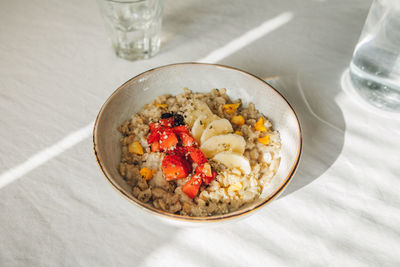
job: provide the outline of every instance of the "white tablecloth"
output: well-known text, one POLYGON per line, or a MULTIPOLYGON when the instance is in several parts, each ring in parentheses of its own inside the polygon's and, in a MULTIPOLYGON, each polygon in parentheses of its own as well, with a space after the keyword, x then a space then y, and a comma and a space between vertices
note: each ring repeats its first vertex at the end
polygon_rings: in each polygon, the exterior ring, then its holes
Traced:
POLYGON ((0 4, 0 163, 0 247, 0 266, 400 266, 400 202, 398 191, 400 187, 400 117, 385 115, 355 101, 353 96, 343 91, 340 78, 347 67, 369 8, 370 1, 356 0, 298 0, 292 1, 272 0, 244 1, 213 0, 207 1, 167 0, 165 8, 162 51, 150 60, 131 62, 117 58, 112 51, 95 1, 3 0, 0 4), (304 151, 301 163, 293 181, 281 197, 250 217, 240 221, 207 228, 176 228, 144 214, 117 193, 103 177, 93 156, 90 126, 103 102, 120 84, 145 70, 166 64, 207 59, 217 50, 215 62, 236 67, 262 77, 276 76, 271 82, 289 101, 299 115, 304 135, 304 151), (256 39, 251 31, 260 33, 260 26, 264 31, 256 39))

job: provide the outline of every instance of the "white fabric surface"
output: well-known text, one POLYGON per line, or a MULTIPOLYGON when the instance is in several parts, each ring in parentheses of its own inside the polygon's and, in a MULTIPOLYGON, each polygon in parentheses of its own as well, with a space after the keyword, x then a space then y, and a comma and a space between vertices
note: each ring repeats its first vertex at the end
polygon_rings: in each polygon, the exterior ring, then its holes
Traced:
POLYGON ((217 62, 233 66, 262 77, 279 76, 271 82, 287 97, 300 117, 304 136, 304 153, 294 180, 280 198, 253 215, 241 221, 204 228, 175 228, 145 214, 119 195, 104 179, 94 159, 90 137, 60 154, 0 189, 0 266, 400 266, 400 221, 398 189, 400 185, 400 116, 385 116, 355 101, 341 89, 341 74, 347 68, 371 1, 353 0, 236 1, 220 0, 199 1, 191 0, 168 0, 165 7, 162 50, 158 56, 146 61, 130 62, 114 57, 95 1, 2 0, 0 6, 0 175, 25 162, 38 152, 50 146, 93 121, 102 103, 123 82, 149 68, 172 63, 198 60, 265 22, 285 12, 292 16, 290 21, 217 62))

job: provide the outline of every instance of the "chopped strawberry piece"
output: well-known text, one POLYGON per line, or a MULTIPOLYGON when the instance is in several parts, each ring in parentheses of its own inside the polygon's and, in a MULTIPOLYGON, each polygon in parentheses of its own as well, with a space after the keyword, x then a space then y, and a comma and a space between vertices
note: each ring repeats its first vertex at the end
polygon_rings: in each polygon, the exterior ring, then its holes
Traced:
POLYGON ((188 154, 188 151, 186 147, 178 146, 173 150, 167 151, 167 154, 173 154, 178 155, 182 157, 186 158, 188 154))
POLYGON ((168 117, 170 118, 160 119, 160 124, 165 127, 169 127, 169 128, 173 127, 174 123, 174 117, 168 117))
POLYGON ((211 181, 215 179, 217 175, 217 172, 213 171, 212 170, 212 175, 210 177, 203 175, 202 177, 204 184, 208 185, 211 181))
POLYGON ((181 140, 184 147, 185 146, 189 147, 192 146, 197 145, 197 143, 193 137, 189 134, 184 132, 179 132, 181 133, 177 133, 177 134, 181 140))
POLYGON ((183 145, 186 146, 191 146, 198 145, 194 138, 191 135, 187 126, 185 125, 181 125, 173 128, 173 132, 178 135, 178 136, 181 140, 183 145))
POLYGON ((193 175, 190 180, 185 183, 182 187, 182 192, 184 192, 188 197, 193 198, 196 196, 202 183, 201 175, 196 173, 196 174, 193 175))
POLYGON ((149 124, 150 132, 152 133, 156 131, 161 127, 159 123, 151 123, 149 124))
POLYGON ((216 172, 211 170, 211 165, 208 163, 203 163, 205 164, 200 164, 196 167, 195 172, 196 173, 200 174, 203 182, 207 185, 213 180, 216 178, 217 174, 216 172))
POLYGON ((161 138, 160 141, 160 148, 164 151, 171 149, 178 144, 178 140, 175 134, 170 134, 172 135, 165 136, 165 139, 161 138))
POLYGON ((178 141, 177 137, 176 136, 172 131, 172 130, 168 128, 164 128, 162 132, 160 132, 160 146, 161 150, 166 151, 173 148, 177 145, 178 141))
POLYGON ((187 161, 182 157, 178 155, 166 155, 163 160, 162 163, 162 169, 165 177, 167 181, 169 181, 183 178, 187 177, 192 170, 190 163, 187 161))
POLYGON ((160 145, 158 141, 157 142, 153 142, 151 145, 151 151, 154 152, 159 152, 160 150, 160 145))
POLYGON ((175 134, 178 134, 183 132, 189 134, 189 130, 187 126, 185 125, 182 125, 174 127, 172 129, 175 134))
POLYGON ((204 154, 200 149, 192 147, 189 148, 190 156, 190 157, 194 163, 200 164, 207 163, 208 161, 204 154))
POLYGON ((211 165, 208 163, 203 163, 205 164, 200 164, 196 167, 195 171, 196 173, 200 173, 208 177, 212 177, 211 165))
POLYGON ((157 131, 153 131, 155 132, 151 132, 148 137, 147 140, 148 144, 151 144, 155 142, 158 142, 160 138, 160 133, 157 131))

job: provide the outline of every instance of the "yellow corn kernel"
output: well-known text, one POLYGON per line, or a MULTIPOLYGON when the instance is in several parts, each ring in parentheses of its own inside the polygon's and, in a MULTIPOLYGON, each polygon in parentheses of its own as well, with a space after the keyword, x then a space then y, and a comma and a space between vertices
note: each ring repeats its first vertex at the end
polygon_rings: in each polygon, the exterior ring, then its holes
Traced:
POLYGON ((155 105, 158 107, 163 108, 165 108, 169 105, 165 104, 160 104, 156 103, 155 105))
POLYGON ((255 130, 259 131, 264 132, 266 131, 266 127, 264 125, 264 120, 261 116, 254 126, 255 130))
POLYGON ((140 172, 141 177, 145 179, 145 180, 149 180, 153 177, 154 171, 145 167, 141 169, 140 172))
POLYGON ((243 186, 242 186, 241 182, 234 182, 236 183, 231 184, 228 189, 228 191, 237 191, 241 190, 243 186))
POLYGON ((238 107, 239 107, 240 103, 236 103, 232 104, 225 104, 224 103, 223 108, 225 112, 225 113, 230 114, 236 113, 235 112, 238 107))
POLYGON ((239 125, 243 125, 245 122, 245 120, 243 116, 239 115, 236 115, 232 117, 231 122, 234 124, 239 125))
POLYGON ((128 151, 133 154, 137 154, 142 155, 144 154, 143 148, 142 147, 138 141, 136 141, 128 145, 128 151))
POLYGON ((271 136, 267 135, 266 136, 258 138, 258 142, 262 143, 262 144, 266 145, 270 143, 270 137, 271 136))
POLYGON ((235 134, 243 136, 243 133, 239 131, 235 131, 235 134))

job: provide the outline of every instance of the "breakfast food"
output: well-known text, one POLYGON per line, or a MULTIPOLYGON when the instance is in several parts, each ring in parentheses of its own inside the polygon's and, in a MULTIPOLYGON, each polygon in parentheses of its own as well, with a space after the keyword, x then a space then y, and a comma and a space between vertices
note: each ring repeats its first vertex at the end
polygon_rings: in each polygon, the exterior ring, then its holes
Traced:
POLYGON ((281 145, 279 133, 273 130, 270 121, 250 103, 247 107, 243 106, 240 99, 232 101, 226 93, 225 89, 214 89, 207 93, 195 93, 185 88, 184 92, 175 96, 169 95, 159 96, 117 129, 124 135, 121 139, 122 151, 119 171, 128 185, 132 187, 132 195, 140 201, 148 203, 158 209, 172 213, 191 216, 208 216, 227 213, 238 209, 247 203, 252 202, 258 198, 264 186, 268 184, 276 172, 280 162, 280 151, 281 145))

